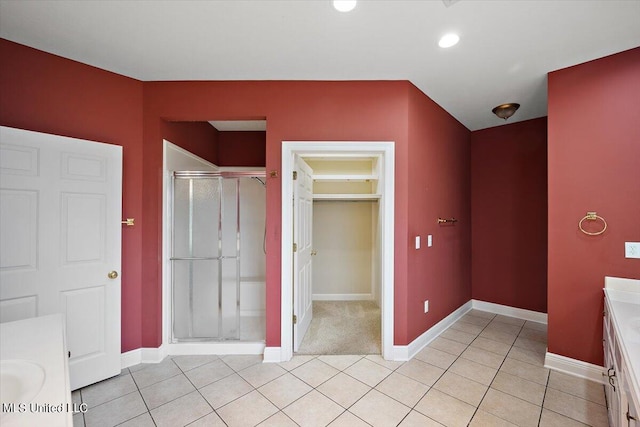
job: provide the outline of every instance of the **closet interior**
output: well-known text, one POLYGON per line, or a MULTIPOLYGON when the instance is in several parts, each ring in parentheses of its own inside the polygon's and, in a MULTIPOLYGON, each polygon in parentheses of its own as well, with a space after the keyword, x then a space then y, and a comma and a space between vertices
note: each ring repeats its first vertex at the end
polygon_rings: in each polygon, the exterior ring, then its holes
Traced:
POLYGON ((311 347, 328 354, 363 353, 380 353, 381 259, 380 238, 381 234, 379 156, 329 156, 325 154, 321 156, 305 156, 304 161, 313 169, 313 244, 314 252, 312 280, 312 298, 314 302, 314 319, 299 351, 306 352, 311 347), (329 340, 329 336, 345 338, 353 334, 353 339, 342 339, 333 344, 308 343, 314 340, 329 340), (330 323, 341 330, 323 332, 316 330, 321 322, 326 326, 330 323), (359 348, 343 348, 357 344, 359 348), (323 312, 326 318, 322 319, 323 312))

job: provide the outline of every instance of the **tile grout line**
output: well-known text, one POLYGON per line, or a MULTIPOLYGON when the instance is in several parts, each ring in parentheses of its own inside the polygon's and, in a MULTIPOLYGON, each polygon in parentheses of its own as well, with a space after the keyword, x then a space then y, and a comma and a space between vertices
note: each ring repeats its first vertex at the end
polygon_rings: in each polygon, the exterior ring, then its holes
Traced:
MULTIPOLYGON (((477 406, 469 422, 473 420, 477 413, 480 407, 491 387, 502 367, 507 359, 510 352, 513 349, 515 342, 524 328, 526 322, 522 324, 512 344, 511 344, 500 365, 497 369, 496 372, 477 406)), ((494 414, 490 414, 495 416, 500 419, 502 419, 507 422, 511 422, 509 420, 505 420, 502 418, 494 414)), ((497 315, 492 319, 492 323, 497 316, 497 315)), ((485 328, 489 326, 490 322, 485 328)), ((512 396, 517 397, 518 396, 512 396)))
MULTIPOLYGON (((468 422, 469 423, 473 420, 480 406, 492 384, 495 377, 499 371, 500 368, 506 359, 508 352, 506 353, 504 357, 502 362, 500 366, 496 371, 496 373, 492 379, 492 380, 485 391, 482 397, 475 408, 471 417, 468 422)), ((459 359, 463 356, 462 355, 480 335, 495 319, 498 315, 494 315, 491 319, 482 329, 476 336, 467 346, 464 351, 462 351, 450 366, 445 371, 445 373, 448 372, 449 368, 459 359)), ((454 396, 453 396, 450 396, 456 399, 458 398, 454 396)), ((472 381, 474 380, 467 378, 472 381)), ((465 402, 461 401, 461 402, 466 403, 468 402, 465 402)), ((456 322, 454 324, 458 322, 456 320, 456 322)))
POLYGON ((550 375, 550 370, 549 373, 547 376, 547 380, 545 386, 545 388, 541 405, 541 409, 538 422, 538 425, 539 427, 542 419, 542 414, 544 410, 544 404, 546 397, 547 392, 549 387, 550 375))
MULTIPOLYGON (((451 364, 445 369, 444 369, 442 374, 434 381, 432 385, 428 386, 429 387, 428 389, 418 400, 411 408, 411 411, 415 411, 426 417, 431 420, 432 420, 436 422, 438 421, 434 420, 421 412, 415 409, 415 408, 424 397, 428 394, 430 390, 434 388, 435 384, 445 375, 457 360, 461 358, 462 354, 468 349, 473 341, 478 337, 481 332, 485 330, 487 326, 491 323, 495 317, 495 314, 491 319, 491 321, 487 323, 470 343, 468 344, 461 343, 457 341, 453 340, 450 341, 458 342, 458 343, 466 345, 465 349, 464 350, 459 353, 461 354, 456 355, 449 353, 448 354, 455 356, 455 358, 451 364)), ((442 393, 447 395, 451 397, 464 403, 468 403, 462 401, 456 397, 455 396, 451 396, 447 393, 443 392, 442 393)), ((418 359, 416 359, 424 363, 426 363, 432 366, 436 366, 429 363, 418 359)), ((479 406, 479 403, 477 408, 476 406, 476 410, 469 421, 470 422, 473 418, 473 417, 479 406)), ((453 324, 448 327, 445 331, 449 329, 453 326, 453 324)), ((460 319, 458 319, 454 324, 458 321, 460 321, 460 319)), ((446 352, 442 350, 438 350, 441 351, 446 353, 446 352)), ((405 374, 400 373, 398 374, 403 375, 405 374)), ((435 389, 439 392, 441 390, 435 389)), ((447 339, 449 338, 443 337, 441 337, 447 339)), ((407 378, 411 378, 409 377, 405 375, 407 378)), ((428 343, 426 347, 424 348, 428 347, 428 343)), ((468 312, 464 314, 468 314, 468 312)), ((474 380, 468 379, 472 381, 474 380)), ((408 414, 404 417, 408 416, 408 414)))
MULTIPOLYGON (((284 412, 285 409, 314 390, 324 397, 338 405, 342 410, 339 415, 329 422, 333 422, 348 412, 353 416, 366 423, 366 421, 359 417, 349 410, 366 396, 371 393, 371 390, 375 390, 391 400, 409 408, 409 412, 398 422, 401 423, 414 411, 426 417, 431 420, 433 419, 420 412, 415 409, 418 404, 442 378, 458 360, 463 359, 478 363, 472 359, 468 359, 461 356, 472 347, 472 345, 483 332, 494 322, 503 323, 509 325, 512 323, 496 321, 498 316, 495 313, 489 320, 468 344, 463 343, 455 340, 450 340, 464 345, 463 350, 457 355, 432 347, 434 349, 454 356, 453 360, 448 366, 427 389, 420 397, 414 405, 410 406, 383 392, 375 388, 378 386, 393 374, 396 373, 426 386, 427 385, 403 373, 397 371, 407 362, 404 362, 397 366, 393 367, 379 363, 375 360, 367 359, 367 355, 357 355, 358 359, 344 368, 339 368, 320 359, 321 355, 308 355, 312 358, 303 362, 299 365, 289 370, 277 364, 284 371, 260 386, 262 387, 285 376, 288 372, 296 379, 301 381, 311 387, 311 389, 291 402, 281 409, 256 387, 249 383, 252 390, 233 400, 222 406, 225 406, 250 393, 253 391, 257 391, 259 395, 264 398, 278 410, 260 422, 263 422, 280 412, 292 422, 297 425, 295 421, 284 412), (354 380, 365 385, 368 389, 363 396, 358 399, 348 407, 346 408, 317 389, 341 373, 343 373, 354 380), (338 371, 314 387, 309 384, 292 372, 314 360, 315 359, 338 371), (346 370, 365 359, 370 362, 375 364, 390 371, 385 377, 372 386, 366 383, 346 372, 346 370)), ((148 385, 144 388, 147 388, 164 381, 174 378, 178 375, 183 375, 194 388, 216 415, 226 424, 209 401, 204 397, 200 390, 205 387, 216 382, 229 377, 234 374, 238 375, 241 379, 247 382, 239 372, 251 368, 257 364, 249 365, 237 370, 223 360, 221 356, 214 360, 220 360, 233 372, 229 374, 209 383, 197 388, 191 380, 186 374, 188 371, 183 371, 172 357, 170 357, 172 363, 179 368, 180 373, 169 377, 148 385)), ((515 346, 515 343, 521 338, 537 342, 540 340, 526 337, 519 337, 525 329, 537 330, 534 328, 525 328, 526 320, 520 327, 514 339, 510 345, 497 369, 478 404, 475 407, 469 422, 471 422, 477 414, 482 403, 486 398, 488 392, 506 361, 514 348, 516 348, 531 352, 535 351, 526 346, 525 347, 515 346)), ((542 413, 544 410, 544 402, 549 389, 551 371, 548 370, 544 387, 544 392, 542 398, 542 402, 540 406, 540 412, 538 418, 538 425, 540 425, 542 418, 542 413)), ((130 375, 136 388, 136 390, 140 396, 154 425, 158 425, 151 416, 149 407, 146 401, 142 395, 142 391, 132 373, 127 367, 127 371, 126 375, 130 375)), ((594 402, 581 395, 572 393, 571 391, 566 391, 558 390, 573 397, 604 406, 598 402, 594 402)), ((511 358, 524 364, 538 367, 538 365, 529 362, 511 358)), ((415 359, 419 362, 442 369, 438 366, 420 359, 415 359)), ((531 404, 532 402, 522 399, 510 393, 506 393, 515 398, 531 404)), ((85 399, 81 388, 79 391, 80 400, 82 403, 85 399)), ((452 396, 445 392, 441 392, 451 397, 464 403, 467 403, 454 396, 452 396)), ((166 405, 184 396, 181 396, 162 404, 166 405)), ((196 422, 202 418, 208 416, 210 412, 204 416, 189 422, 191 423, 196 422)), ((475 348, 492 353, 494 352, 476 346, 475 348)), ((209 362, 193 368, 194 369, 212 363, 213 361, 209 362)), ((112 399, 98 405, 98 407, 116 399, 112 399)), ((567 417, 573 420, 578 421, 568 415, 562 414, 558 414, 567 417)), ((125 423, 141 415, 140 414, 128 420, 122 421, 125 423)), ((85 414, 84 413, 82 419, 85 426, 86 424, 85 414)), ((486 366, 492 369, 492 366, 480 363, 480 365, 486 366)), ((478 381, 462 376, 471 381, 478 381)), ((488 340, 492 340, 490 338, 482 337, 488 340)), ((462 332, 467 332, 463 330, 456 330, 462 332)), ((473 316, 473 312, 468 314, 473 316)), ((503 332, 498 329, 497 332, 503 332)), ((524 345, 528 344, 525 341, 524 345)), ((454 325, 451 325, 448 329, 454 325)), ((606 407, 606 403, 603 405, 606 407)), ((455 374, 452 370, 451 372, 455 374)), ((521 379, 526 379, 521 377, 521 379)), ((556 413, 555 411, 550 411, 556 413)))

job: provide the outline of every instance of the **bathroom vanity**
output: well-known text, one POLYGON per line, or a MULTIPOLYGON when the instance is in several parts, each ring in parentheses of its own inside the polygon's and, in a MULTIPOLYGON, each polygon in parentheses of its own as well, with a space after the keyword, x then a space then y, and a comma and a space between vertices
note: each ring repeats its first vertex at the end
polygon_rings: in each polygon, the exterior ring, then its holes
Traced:
POLYGON ((605 277, 605 296, 603 330, 603 337, 605 372, 606 379, 605 390, 607 401, 610 427, 640 427, 640 280, 605 277))
POLYGON ((73 412, 81 409, 72 404, 65 339, 64 320, 61 313, 0 324, 0 355, 1 363, 0 396, 1 404, 0 423, 3 427, 16 426, 73 426, 72 418, 73 412))

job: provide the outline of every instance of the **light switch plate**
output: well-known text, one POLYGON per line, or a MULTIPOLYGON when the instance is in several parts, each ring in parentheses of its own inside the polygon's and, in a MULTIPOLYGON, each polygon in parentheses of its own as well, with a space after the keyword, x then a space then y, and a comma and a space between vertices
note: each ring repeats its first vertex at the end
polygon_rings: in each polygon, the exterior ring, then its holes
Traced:
POLYGON ((640 259, 640 242, 625 242, 625 257, 628 258, 636 258, 640 259))
POLYGON ((416 236, 415 239, 415 249, 420 249, 421 245, 421 241, 420 236, 416 236))
POLYGON ((428 237, 427 241, 428 247, 432 247, 433 244, 432 239, 433 241, 432 236, 433 235, 428 235, 428 237))

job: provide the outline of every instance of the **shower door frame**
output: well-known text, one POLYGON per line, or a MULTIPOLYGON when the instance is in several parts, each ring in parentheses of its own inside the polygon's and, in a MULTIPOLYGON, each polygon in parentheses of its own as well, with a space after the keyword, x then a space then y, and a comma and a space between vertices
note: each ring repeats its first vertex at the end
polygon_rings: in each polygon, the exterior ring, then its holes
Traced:
POLYGON ((230 173, 241 173, 248 177, 253 176, 261 177, 266 175, 265 169, 261 167, 220 167, 174 144, 167 140, 163 140, 163 198, 162 217, 163 229, 162 262, 162 342, 160 347, 156 350, 145 348, 141 355, 131 355, 131 360, 139 363, 138 357, 147 362, 159 362, 168 355, 225 354, 237 354, 256 355, 263 354, 265 347, 265 341, 240 341, 236 340, 218 341, 186 341, 175 343, 171 343, 172 327, 171 321, 172 299, 171 280, 172 274, 170 257, 171 251, 171 222, 172 175, 175 170, 185 170, 189 169, 207 172, 230 173), (180 163, 180 167, 175 167, 174 162, 180 163), (168 159, 174 158, 173 163, 168 159))
MULTIPOLYGON (((216 183, 219 187, 218 234, 218 239, 222 239, 221 235, 223 226, 220 222, 223 218, 224 196, 224 179, 235 179, 236 193, 236 216, 235 220, 236 232, 236 255, 232 257, 223 255, 222 249, 220 245, 218 256, 214 257, 194 257, 192 252, 189 257, 173 257, 173 244, 175 237, 175 212, 172 212, 171 251, 170 261, 190 261, 207 260, 218 261, 218 275, 217 279, 218 293, 218 337, 197 337, 175 338, 175 318, 173 265, 172 263, 171 292, 171 317, 169 343, 178 344, 188 342, 224 342, 228 341, 241 342, 240 289, 241 280, 240 265, 241 260, 240 251, 240 196, 240 178, 265 178, 267 172, 254 170, 219 170, 217 171, 173 171, 172 176, 172 197, 170 207, 174 209, 174 192, 176 179, 216 179, 216 183), (223 263, 224 259, 235 259, 236 269, 236 304, 235 312, 236 324, 236 337, 226 337, 224 333, 223 312, 223 263)), ((189 333, 193 334, 193 296, 189 295, 191 320, 189 326, 189 333)), ((188 288, 192 291, 192 284, 190 283, 188 288)), ((190 211, 190 219, 194 213, 190 211)), ((189 229, 189 233, 193 234, 193 230, 189 229)), ((190 194, 190 204, 193 195, 190 194)))

